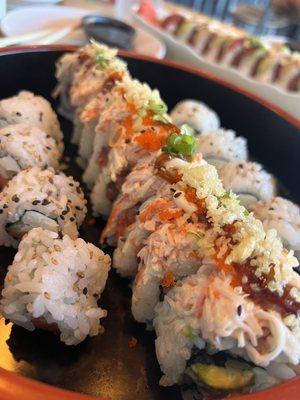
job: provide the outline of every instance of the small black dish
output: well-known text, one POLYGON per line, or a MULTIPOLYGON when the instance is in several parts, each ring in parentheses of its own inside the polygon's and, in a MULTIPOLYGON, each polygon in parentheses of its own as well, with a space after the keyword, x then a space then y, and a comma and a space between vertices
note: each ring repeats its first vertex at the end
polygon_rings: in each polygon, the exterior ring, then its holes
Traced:
POLYGON ((104 43, 110 46, 117 47, 123 49, 128 50, 132 48, 132 43, 136 32, 134 28, 127 24, 121 21, 107 17, 101 16, 89 15, 91 16, 85 16, 82 21, 82 24, 86 33, 88 37, 104 43))

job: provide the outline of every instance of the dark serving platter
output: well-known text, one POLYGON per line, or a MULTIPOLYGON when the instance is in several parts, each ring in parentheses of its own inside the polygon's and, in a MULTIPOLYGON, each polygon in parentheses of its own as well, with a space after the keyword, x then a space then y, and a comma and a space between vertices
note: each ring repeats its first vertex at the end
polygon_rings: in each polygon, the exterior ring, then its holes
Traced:
MULTIPOLYGON (((100 304, 109 311, 108 316, 104 321, 105 333, 101 336, 91 338, 76 347, 69 347, 60 343, 58 338, 46 332, 39 331, 29 332, 19 327, 8 324, 0 317, 0 399, 84 399, 89 397, 78 395, 65 391, 61 391, 9 373, 5 370, 61 388, 113 400, 173 400, 182 399, 178 388, 162 388, 157 384, 161 374, 155 357, 153 333, 145 330, 144 326, 135 323, 130 312, 130 289, 126 280, 120 278, 112 270, 100 304), (130 337, 137 337, 138 343, 134 349, 129 346, 130 337)), ((180 100, 186 98, 200 99, 216 110, 222 121, 222 126, 233 129, 247 138, 251 155, 276 176, 281 184, 284 194, 296 201, 300 202, 299 172, 300 168, 300 122, 274 106, 267 104, 237 88, 200 71, 196 71, 164 61, 157 62, 153 60, 123 52, 132 75, 159 89, 163 98, 171 108, 180 100)), ((18 48, 3 52, 0 56, 0 98, 8 97, 23 89, 31 90, 44 96, 56 106, 51 97, 51 92, 55 85, 54 68, 55 61, 64 51, 71 50, 71 47, 53 46, 52 47, 18 48)), ((242 399, 272 400, 297 399, 300 391, 300 380, 296 379, 272 389, 253 395, 241 396, 242 399)), ((77 148, 68 142, 73 125, 61 117, 60 119, 66 140, 66 154, 69 165, 67 172, 80 181, 81 171, 75 162, 77 148)), ((94 225, 89 223, 91 215, 90 213, 80 233, 83 238, 96 244, 104 222, 98 219, 94 225)), ((7 268, 15 253, 12 249, 0 248, 0 288, 7 268)))

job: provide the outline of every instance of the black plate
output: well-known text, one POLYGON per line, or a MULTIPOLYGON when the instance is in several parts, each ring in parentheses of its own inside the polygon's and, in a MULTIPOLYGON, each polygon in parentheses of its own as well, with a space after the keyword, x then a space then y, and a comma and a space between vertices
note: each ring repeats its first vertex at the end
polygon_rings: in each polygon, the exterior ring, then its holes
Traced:
MULTIPOLYGON (((94 395, 102 395, 113 400, 154 399, 174 400, 182 398, 177 388, 164 389, 158 386, 158 381, 161 374, 154 354, 154 333, 144 331, 144 327, 133 322, 130 311, 130 290, 127 283, 112 272, 100 303, 110 312, 103 323, 106 330, 104 335, 89 339, 77 347, 68 347, 61 344, 57 338, 48 333, 36 330, 33 334, 19 327, 5 326, 3 318, 0 322, 0 366, 17 373, 54 385, 72 390, 94 395), (129 348, 129 340, 133 336, 139 340, 135 348, 129 348)), ((280 179, 294 200, 300 201, 299 171, 300 167, 300 133, 298 128, 279 115, 253 100, 218 83, 200 76, 162 64, 131 58, 127 58, 132 75, 160 89, 162 96, 171 108, 181 99, 188 98, 201 99, 217 111, 222 121, 222 126, 236 130, 239 134, 247 137, 251 154, 280 179)), ((55 84, 54 71, 54 63, 62 52, 55 50, 50 51, 33 51, 0 56, 0 97, 4 98, 12 95, 23 89, 31 90, 44 96, 53 102, 50 94, 55 84)), ((62 118, 61 123, 66 136, 66 153, 72 159, 68 172, 80 180, 81 171, 75 164, 76 148, 69 144, 68 140, 71 130, 71 124, 62 118)), ((82 237, 96 244, 104 221, 97 220, 95 225, 85 225, 81 232, 82 237)), ((0 282, 2 282, 8 265, 14 254, 14 250, 1 248, 0 282)))

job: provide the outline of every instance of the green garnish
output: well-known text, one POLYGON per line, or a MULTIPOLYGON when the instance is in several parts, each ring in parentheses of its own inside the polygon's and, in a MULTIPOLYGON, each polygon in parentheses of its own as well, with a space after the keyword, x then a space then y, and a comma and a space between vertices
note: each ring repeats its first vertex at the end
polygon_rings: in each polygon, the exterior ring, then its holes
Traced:
POLYGON ((203 235, 200 234, 196 232, 188 231, 187 234, 191 235, 197 238, 198 239, 202 239, 203 235))
POLYGON ((259 48, 264 48, 264 46, 262 42, 256 37, 252 36, 254 37, 249 37, 249 42, 251 46, 259 48))
POLYGON ((193 158, 197 150, 197 141, 195 137, 185 134, 180 134, 174 133, 169 136, 169 137, 167 141, 167 145, 166 146, 162 148, 162 151, 170 154, 176 156, 181 155, 187 157, 193 158))
POLYGON ((103 70, 107 65, 109 61, 106 57, 105 55, 105 51, 100 49, 96 52, 95 59, 96 57, 96 61, 100 69, 103 70))
POLYGON ((219 196, 219 200, 222 200, 231 199, 231 193, 232 192, 228 191, 224 194, 225 195, 219 196))
POLYGON ((193 128, 187 124, 183 124, 181 127, 181 133, 186 135, 193 136, 195 132, 193 128))
POLYGON ((168 110, 168 108, 166 104, 161 100, 160 102, 150 102, 150 109, 154 114, 153 120, 158 121, 166 123, 168 122, 168 119, 164 116, 167 114, 168 110))
POLYGON ((243 213, 245 217, 249 216, 250 212, 249 214, 248 210, 245 209, 243 212, 243 213))
POLYGON ((187 325, 185 325, 182 330, 183 333, 186 337, 191 338, 193 337, 192 331, 190 327, 187 325))

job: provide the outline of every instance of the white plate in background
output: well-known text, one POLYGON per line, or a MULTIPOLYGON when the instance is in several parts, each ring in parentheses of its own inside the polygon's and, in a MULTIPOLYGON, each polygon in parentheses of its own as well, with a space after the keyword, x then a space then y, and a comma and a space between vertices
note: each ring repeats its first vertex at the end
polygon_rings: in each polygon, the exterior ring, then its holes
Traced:
MULTIPOLYGON (((278 106, 293 116, 300 120, 300 94, 286 91, 274 85, 264 83, 241 74, 238 70, 209 61, 196 53, 192 48, 174 37, 165 31, 147 21, 137 13, 137 4, 132 9, 132 14, 135 21, 144 29, 158 38, 165 43, 167 50, 167 58, 181 63, 185 65, 193 67, 212 73, 216 76, 243 89, 253 94, 270 103, 278 106)), ((157 10, 159 15, 162 17, 168 16, 172 7, 172 12, 179 12, 181 7, 167 4, 166 6, 157 10)), ((181 14, 194 14, 194 12, 182 8, 181 14)))
MULTIPOLYGON (((101 14, 92 10, 80 8, 59 6, 35 6, 19 8, 8 12, 6 16, 1 21, 0 26, 4 35, 9 37, 29 33, 36 31, 55 28, 60 29, 68 25, 74 25, 79 24, 82 17, 86 15, 97 14, 101 14)), ((140 54, 159 58, 163 58, 166 52, 165 45, 157 38, 139 27, 135 27, 136 33, 133 44, 133 50, 140 54)), ((88 42, 83 30, 79 28, 69 34, 56 43, 64 44, 82 45, 88 42)), ((103 12, 101 15, 111 16, 111 12, 103 12)))

